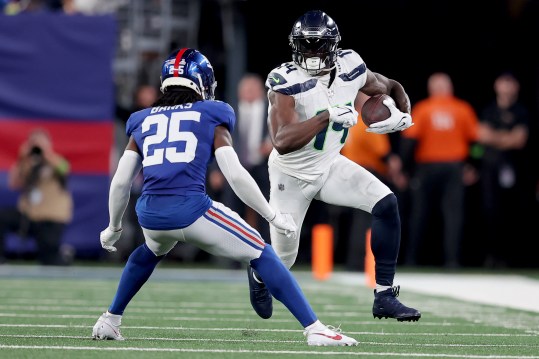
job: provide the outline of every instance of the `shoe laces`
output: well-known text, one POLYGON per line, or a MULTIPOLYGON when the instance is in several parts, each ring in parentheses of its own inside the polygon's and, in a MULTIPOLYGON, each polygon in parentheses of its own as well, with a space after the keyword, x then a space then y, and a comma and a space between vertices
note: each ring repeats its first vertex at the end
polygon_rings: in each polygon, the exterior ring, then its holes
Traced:
POLYGON ((400 289, 400 285, 395 286, 391 287, 392 292, 394 297, 398 297, 399 295, 400 289))
POLYGON ((304 331, 304 335, 308 336, 306 335, 313 333, 318 333, 323 332, 327 330, 332 331, 337 334, 338 334, 342 333, 342 329, 340 328, 341 324, 340 323, 338 327, 337 327, 330 325, 323 325, 324 327, 323 329, 313 328, 307 331, 307 330, 304 331))
POLYGON ((326 325, 327 329, 328 329, 336 333, 342 333, 341 325, 340 323, 338 327, 335 327, 331 325, 326 325))

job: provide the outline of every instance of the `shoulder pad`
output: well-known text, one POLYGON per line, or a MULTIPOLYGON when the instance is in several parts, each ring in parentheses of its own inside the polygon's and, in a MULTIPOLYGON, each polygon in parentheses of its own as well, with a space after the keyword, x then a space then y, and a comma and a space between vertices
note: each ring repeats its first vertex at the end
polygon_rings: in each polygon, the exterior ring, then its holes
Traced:
POLYGON ((344 50, 339 50, 337 56, 338 54, 338 65, 340 68, 340 72, 339 77, 344 81, 352 81, 367 71, 367 68, 365 63, 359 54, 355 51, 351 49, 344 50))
POLYGON ((287 62, 276 68, 271 71, 266 79, 265 86, 270 90, 287 95, 294 95, 308 90, 312 88, 316 85, 317 80, 303 71, 292 62, 287 62))
POLYGON ((338 49, 337 56, 340 58, 345 58, 350 61, 363 61, 361 57, 355 50, 351 49, 340 49, 339 51, 338 49))

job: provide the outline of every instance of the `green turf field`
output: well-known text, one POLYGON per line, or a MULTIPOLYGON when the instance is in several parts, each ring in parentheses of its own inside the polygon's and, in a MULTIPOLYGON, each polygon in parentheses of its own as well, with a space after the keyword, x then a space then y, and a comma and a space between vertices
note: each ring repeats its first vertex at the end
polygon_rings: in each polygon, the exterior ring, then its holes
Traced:
POLYGON ((122 331, 126 342, 91 340, 92 327, 100 314, 106 310, 114 294, 121 268, 86 268, 81 271, 71 268, 61 268, 46 275, 39 266, 21 275, 15 270, 0 277, 0 358, 243 358, 307 358, 318 357, 345 358, 349 357, 376 358, 420 357, 425 358, 539 358, 539 313, 520 311, 418 294, 401 289, 400 299, 406 304, 421 309, 423 316, 419 322, 408 323, 374 319, 371 314, 372 290, 359 283, 344 283, 331 280, 320 282, 312 280, 308 272, 295 273, 321 320, 326 324, 337 326, 361 343, 356 347, 307 347, 300 326, 280 302, 275 303, 274 316, 268 320, 259 319, 250 307, 244 271, 213 271, 159 268, 127 309, 123 319, 122 331))

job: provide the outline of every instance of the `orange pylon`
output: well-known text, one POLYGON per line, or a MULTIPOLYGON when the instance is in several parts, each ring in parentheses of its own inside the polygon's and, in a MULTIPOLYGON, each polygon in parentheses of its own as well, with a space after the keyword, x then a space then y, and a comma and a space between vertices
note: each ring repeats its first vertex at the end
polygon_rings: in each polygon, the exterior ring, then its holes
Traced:
POLYGON ((329 278, 333 270, 333 229, 331 225, 327 224, 318 224, 313 226, 312 233, 312 267, 313 277, 318 280, 325 280, 329 278))

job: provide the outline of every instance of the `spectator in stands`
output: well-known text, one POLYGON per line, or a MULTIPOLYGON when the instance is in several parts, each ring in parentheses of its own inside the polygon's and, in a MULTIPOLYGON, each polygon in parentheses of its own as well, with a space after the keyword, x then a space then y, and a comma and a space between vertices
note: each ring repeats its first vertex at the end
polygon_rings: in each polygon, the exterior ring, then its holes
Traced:
MULTIPOLYGON (((258 74, 246 73, 240 80, 237 87, 238 103, 236 111, 237 115, 237 130, 233 132, 234 146, 242 165, 246 168, 256 181, 265 197, 269 200, 269 178, 267 161, 273 147, 268 133, 267 118, 267 99, 263 80, 258 74)), ((269 227, 267 221, 249 207, 244 204, 234 195, 236 205, 232 207, 237 210, 250 225, 259 231, 263 238, 269 238, 269 227)))
MULTIPOLYGON (((526 160, 526 145, 528 140, 529 124, 529 111, 518 101, 520 88, 520 83, 512 73, 502 73, 494 81, 495 100, 482 111, 480 118, 480 129, 484 151, 480 175, 483 195, 483 213, 485 217, 485 237, 489 240, 484 242, 484 247, 487 251, 485 265, 493 267, 506 266, 507 247, 503 242, 508 238, 514 238, 515 231, 519 231, 519 227, 526 227, 518 223, 522 221, 522 217, 517 208, 526 208, 526 171, 530 171, 529 165, 533 162, 526 160)), ((531 191, 529 197, 534 196, 531 191)))
POLYGON ((407 169, 411 173, 410 188, 410 231, 405 260, 406 265, 416 265, 420 248, 437 211, 441 209, 443 228, 443 243, 444 265, 449 268, 459 267, 461 263, 460 253, 465 205, 465 187, 463 179, 467 170, 467 160, 471 145, 478 139, 478 119, 474 110, 469 103, 454 96, 452 80, 448 74, 437 71, 428 78, 428 98, 418 102, 412 108, 412 115, 415 125, 403 133, 401 141, 403 159, 407 169))
POLYGON ((40 263, 44 265, 64 265, 69 264, 69 258, 63 257, 60 248, 65 226, 71 221, 73 213, 73 206, 71 193, 67 189, 66 183, 70 168, 68 161, 54 150, 50 136, 44 129, 35 129, 30 134, 27 140, 21 145, 18 159, 11 169, 9 175, 9 187, 15 190, 19 190, 20 194, 16 208, 7 208, 0 210, 0 256, 3 255, 4 238, 8 232, 16 232, 22 238, 30 236, 36 239, 38 251, 37 256, 40 263))

